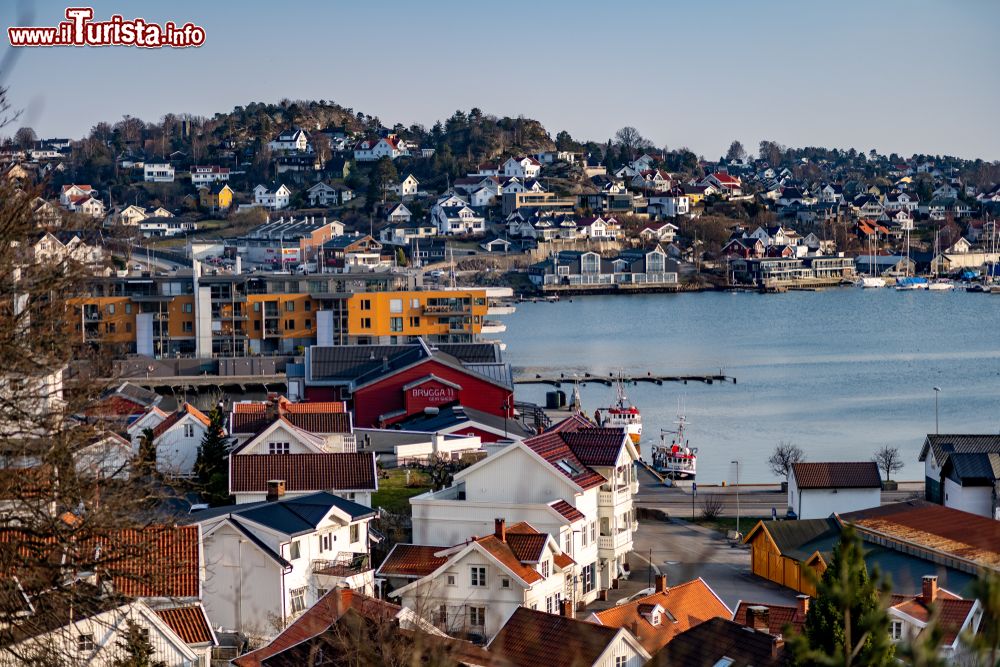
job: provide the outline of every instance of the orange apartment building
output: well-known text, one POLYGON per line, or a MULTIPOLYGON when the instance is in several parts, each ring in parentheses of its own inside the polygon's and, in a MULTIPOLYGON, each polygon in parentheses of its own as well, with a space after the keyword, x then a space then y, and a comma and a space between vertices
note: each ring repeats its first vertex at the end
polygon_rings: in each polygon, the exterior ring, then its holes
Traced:
POLYGON ((461 343, 478 340, 488 308, 486 290, 418 290, 413 277, 398 273, 316 274, 301 276, 284 274, 222 275, 197 275, 190 271, 173 275, 134 275, 93 279, 91 295, 71 300, 75 313, 69 333, 85 345, 113 345, 124 351, 156 357, 191 356, 202 358, 267 354, 294 354, 309 345, 388 344, 411 342, 420 337, 431 342, 461 343))

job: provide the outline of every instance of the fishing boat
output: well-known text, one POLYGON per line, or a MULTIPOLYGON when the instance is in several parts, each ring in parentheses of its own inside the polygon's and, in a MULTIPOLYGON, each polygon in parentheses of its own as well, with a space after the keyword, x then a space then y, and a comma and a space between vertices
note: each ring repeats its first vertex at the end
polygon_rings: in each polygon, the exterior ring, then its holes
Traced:
POLYGON ((652 454, 653 460, 653 468, 666 478, 675 479, 694 479, 696 475, 697 455, 698 449, 690 447, 685 435, 685 431, 687 423, 684 414, 680 413, 676 422, 677 428, 673 430, 661 430, 660 445, 654 445, 652 454))
POLYGON ((620 373, 615 383, 617 397, 614 406, 597 410, 595 418, 598 424, 604 427, 624 429, 634 444, 638 446, 642 435, 642 419, 639 410, 629 402, 625 392, 623 378, 620 373))

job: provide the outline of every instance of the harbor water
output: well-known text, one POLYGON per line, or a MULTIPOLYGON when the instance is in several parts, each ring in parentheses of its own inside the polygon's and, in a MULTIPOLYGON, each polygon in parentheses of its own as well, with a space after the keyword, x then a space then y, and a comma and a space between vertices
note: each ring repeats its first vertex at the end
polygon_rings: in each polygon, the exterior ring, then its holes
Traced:
MULTIPOLYGON (((627 388, 629 399, 643 412, 642 450, 646 458, 661 429, 674 428, 679 402, 689 421, 687 431, 691 445, 698 448, 698 482, 736 482, 737 460, 741 483, 776 481, 766 462, 778 442, 791 442, 805 450, 807 460, 868 460, 883 444, 900 448, 906 466, 893 478, 916 481, 924 476, 918 456, 925 435, 935 430, 935 387, 939 388, 940 433, 1000 433, 1000 296, 964 293, 845 288, 816 292, 792 292, 776 295, 718 292, 621 296, 578 296, 555 303, 520 303, 515 314, 504 316, 506 355, 517 374, 580 376, 586 373, 641 375, 725 374, 736 378, 738 383, 638 383, 627 388)), ((614 400, 614 389, 598 383, 580 387, 584 410, 590 414, 614 400)), ((518 385, 516 398, 544 404, 548 385, 518 385)), ((561 386, 570 396, 572 383, 561 386)))

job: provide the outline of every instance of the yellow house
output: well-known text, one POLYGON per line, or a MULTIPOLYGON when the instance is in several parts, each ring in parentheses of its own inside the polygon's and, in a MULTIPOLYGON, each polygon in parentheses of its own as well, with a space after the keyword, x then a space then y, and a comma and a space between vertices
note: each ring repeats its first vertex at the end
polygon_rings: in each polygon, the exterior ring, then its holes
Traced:
POLYGON ((231 207, 233 199, 233 191, 227 184, 221 183, 216 183, 211 186, 205 186, 199 189, 199 203, 201 207, 215 211, 223 211, 227 210, 231 207))

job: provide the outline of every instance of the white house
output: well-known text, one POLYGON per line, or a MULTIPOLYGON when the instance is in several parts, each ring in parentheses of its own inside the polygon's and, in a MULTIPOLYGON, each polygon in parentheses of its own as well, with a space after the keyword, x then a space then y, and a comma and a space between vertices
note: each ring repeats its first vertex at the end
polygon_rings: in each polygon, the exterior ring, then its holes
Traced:
POLYGON ((396 225, 409 223, 412 218, 412 214, 408 208, 402 203, 398 203, 390 209, 386 215, 386 220, 391 224, 396 225))
POLYGON ((964 599, 938 586, 938 576, 927 575, 922 578, 922 589, 919 595, 900 599, 895 595, 887 611, 890 620, 889 633, 893 642, 900 643, 915 640, 928 625, 933 614, 938 620, 938 628, 942 634, 938 651, 940 656, 950 662, 958 658, 962 647, 962 637, 979 633, 983 615, 982 603, 978 600, 964 599))
POLYGON ((470 194, 470 203, 473 208, 482 208, 492 206, 496 204, 498 195, 498 187, 483 186, 476 189, 470 194))
POLYGON ((687 195, 670 193, 664 193, 662 194, 652 194, 648 196, 647 201, 648 211, 651 216, 672 217, 676 217, 690 214, 690 199, 687 195))
POLYGON ((267 498, 269 483, 279 479, 283 484, 283 496, 291 498, 319 491, 326 491, 362 504, 371 504, 371 493, 377 490, 377 476, 374 454, 354 452, 354 434, 320 434, 307 431, 294 425, 285 416, 277 418, 267 427, 232 450, 229 459, 229 489, 238 504, 259 502, 267 498))
POLYGON ((378 139, 365 139, 355 144, 354 155, 356 161, 376 161, 384 157, 388 157, 393 160, 410 154, 409 147, 407 143, 396 135, 391 134, 386 137, 378 139))
POLYGON ((537 177, 541 170, 541 164, 536 158, 526 156, 508 158, 501 167, 501 175, 509 177, 517 177, 523 179, 537 177))
POLYGON ((393 191, 401 197, 406 198, 410 198, 416 196, 419 190, 419 181, 412 174, 408 174, 398 185, 393 188, 393 191))
POLYGON ((266 502, 209 509, 189 515, 185 521, 201 525, 205 576, 203 603, 213 627, 263 638, 271 638, 331 589, 343 586, 371 595, 373 591, 373 577, 369 561, 370 543, 368 524, 375 515, 373 509, 331 494, 322 492, 294 498, 283 498, 280 487, 275 485, 266 502))
POLYGON ((173 182, 175 177, 175 170, 173 166, 168 163, 145 163, 144 168, 144 182, 173 182))
POLYGON ((270 187, 259 183, 253 190, 255 203, 259 206, 275 210, 283 209, 289 207, 291 190, 283 184, 270 187))
POLYGON ((660 222, 658 223, 652 223, 645 225, 639 233, 640 238, 646 241, 672 243, 679 229, 676 225, 668 222, 660 222))
POLYGON ((558 614, 568 583, 570 591, 577 564, 561 548, 551 535, 539 532, 524 522, 508 526, 503 518, 496 518, 493 533, 465 540, 453 547, 396 544, 376 573, 377 577, 387 579, 390 586, 396 586, 389 594, 448 634, 465 634, 482 640, 492 638, 518 607, 526 607, 558 614))
POLYGON ((473 235, 485 233, 485 219, 466 204, 455 206, 445 206, 437 204, 431 209, 431 219, 437 227, 439 235, 473 235))
POLYGON ((156 451, 156 465, 159 472, 168 476, 188 477, 193 473, 199 447, 210 422, 210 418, 190 404, 184 403, 178 409, 153 428, 154 444, 156 451))
POLYGON ((211 165, 207 166, 192 166, 190 174, 192 183, 196 186, 200 184, 210 184, 216 182, 224 182, 229 180, 230 173, 230 169, 221 167, 217 165, 211 165))
POLYGON ((881 504, 882 482, 877 464, 872 461, 853 462, 799 462, 792 465, 788 480, 788 508, 798 519, 824 519, 835 513, 839 514, 877 507, 881 504))
POLYGON ((277 152, 306 152, 309 148, 309 141, 307 133, 303 130, 299 128, 293 128, 279 134, 276 138, 268 143, 269 150, 277 152))
POLYGON ((311 207, 330 207, 338 205, 340 202, 339 190, 328 183, 322 182, 318 182, 307 190, 307 196, 311 207))
MULTIPOLYGON (((72 622, 37 634, 0 649, 0 667, 13 667, 26 664, 25 657, 36 656, 44 662, 44 656, 51 657, 53 651, 67 660, 70 664, 109 665, 118 659, 128 658, 121 647, 130 622, 142 629, 154 649, 150 659, 170 667, 200 667, 209 663, 211 646, 218 642, 198 606, 201 621, 196 628, 172 628, 160 614, 140 599, 115 606, 106 605, 99 613, 89 613, 84 609, 75 609, 72 622), (209 640, 204 646, 187 644, 180 634, 207 633, 209 640)), ((28 627, 35 625, 45 629, 46 624, 18 625, 28 627)))
POLYGON ((883 206, 886 212, 905 211, 911 213, 917 210, 919 203, 919 198, 916 194, 905 192, 893 192, 886 196, 883 206))
POLYGON ((928 434, 924 442, 918 459, 925 463, 925 495, 926 499, 952 508, 1000 520, 999 502, 994 494, 996 471, 1000 471, 1000 435, 952 434, 928 434))
POLYGON ((610 588, 612 580, 621 577, 623 561, 632 548, 632 535, 636 526, 632 502, 638 486, 633 465, 638 458, 637 450, 623 430, 599 428, 578 415, 553 426, 547 433, 514 443, 455 475, 451 487, 412 498, 413 538, 415 543, 450 546, 471 535, 488 534, 495 518, 502 515, 508 522, 528 522, 538 530, 552 535, 563 550, 581 566, 575 599, 592 602, 600 589, 610 588))

